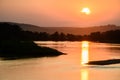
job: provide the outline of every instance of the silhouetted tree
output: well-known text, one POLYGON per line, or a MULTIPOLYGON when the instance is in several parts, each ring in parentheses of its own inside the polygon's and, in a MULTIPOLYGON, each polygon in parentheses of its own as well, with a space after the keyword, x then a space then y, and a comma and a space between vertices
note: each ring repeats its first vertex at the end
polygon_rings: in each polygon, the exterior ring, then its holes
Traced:
POLYGON ((22 38, 23 34, 21 34, 22 32, 22 30, 18 25, 6 23, 0 23, 0 37, 1 39, 0 40, 14 40, 12 39, 16 40, 20 40, 22 38))
POLYGON ((43 41, 47 41, 51 39, 49 38, 50 36, 48 33, 44 32, 40 32, 38 36, 39 38, 39 40, 43 41))
POLYGON ((55 41, 59 41, 60 40, 59 35, 59 34, 60 33, 56 32, 52 34, 51 35, 51 40, 55 41))
POLYGON ((94 32, 89 35, 89 39, 92 41, 98 41, 102 39, 101 34, 100 32, 94 32))
POLYGON ((72 34, 67 34, 66 38, 67 36, 67 40, 74 41, 75 39, 74 40, 75 36, 72 34))
POLYGON ((66 35, 64 33, 60 33, 59 38, 60 36, 60 41, 65 41, 66 39, 66 35))

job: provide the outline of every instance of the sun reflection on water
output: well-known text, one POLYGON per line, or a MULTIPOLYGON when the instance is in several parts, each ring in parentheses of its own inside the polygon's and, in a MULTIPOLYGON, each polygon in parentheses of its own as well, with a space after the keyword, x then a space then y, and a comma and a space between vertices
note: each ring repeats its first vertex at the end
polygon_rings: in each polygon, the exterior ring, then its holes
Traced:
MULTIPOLYGON (((84 66, 87 62, 88 64, 89 58, 89 42, 87 41, 82 41, 82 44, 81 49, 82 47, 81 56, 81 64, 84 66)), ((88 80, 88 75, 89 77, 88 70, 87 68, 83 68, 82 70, 81 68, 81 80, 88 80)))
POLYGON ((82 44, 82 49, 81 60, 81 64, 83 64, 88 63, 89 59, 89 42, 87 41, 83 41, 82 44))
POLYGON ((82 69, 81 72, 81 80, 88 80, 88 70, 86 69, 82 69))

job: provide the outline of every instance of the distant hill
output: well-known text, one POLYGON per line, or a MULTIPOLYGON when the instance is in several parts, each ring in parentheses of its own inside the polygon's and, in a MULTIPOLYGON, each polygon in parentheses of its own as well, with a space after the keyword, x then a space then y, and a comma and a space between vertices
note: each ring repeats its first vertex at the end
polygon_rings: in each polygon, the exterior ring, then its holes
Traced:
POLYGON ((112 25, 97 26, 91 27, 80 28, 78 27, 42 27, 29 24, 17 23, 8 22, 8 23, 15 24, 19 25, 22 29, 26 31, 39 32, 46 32, 51 34, 57 31, 58 32, 62 32, 66 34, 68 33, 76 35, 81 35, 90 34, 92 32, 99 32, 97 31, 102 32, 104 32, 109 30, 113 30, 120 29, 120 26, 112 25))

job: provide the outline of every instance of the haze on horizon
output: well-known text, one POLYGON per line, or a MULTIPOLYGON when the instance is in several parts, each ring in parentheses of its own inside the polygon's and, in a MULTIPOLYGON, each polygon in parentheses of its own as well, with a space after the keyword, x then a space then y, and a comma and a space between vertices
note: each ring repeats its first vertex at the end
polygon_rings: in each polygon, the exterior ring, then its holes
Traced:
POLYGON ((32 24, 37 25, 43 27, 84 27, 102 25, 111 24, 120 25, 120 0, 83 0, 0 0, 0 22, 14 22, 32 24), (90 15, 86 15, 82 13, 81 14, 81 9, 83 8, 86 7, 90 8, 91 12, 91 14, 90 15))

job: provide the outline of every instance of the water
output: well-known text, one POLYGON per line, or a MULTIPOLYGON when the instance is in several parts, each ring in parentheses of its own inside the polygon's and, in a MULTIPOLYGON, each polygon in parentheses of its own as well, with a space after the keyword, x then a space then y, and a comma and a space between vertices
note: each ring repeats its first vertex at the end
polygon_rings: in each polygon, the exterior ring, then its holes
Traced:
POLYGON ((38 45, 50 47, 58 50, 62 52, 67 53, 67 55, 63 55, 56 57, 48 57, 38 58, 28 59, 9 61, 4 61, 0 60, 0 80, 120 80, 120 64, 109 65, 101 66, 86 65, 83 63, 89 62, 87 61, 100 60, 112 59, 115 58, 120 59, 120 44, 111 44, 103 43, 85 42, 50 42, 52 41, 44 42, 39 42, 41 41, 35 43, 39 44, 38 45))

